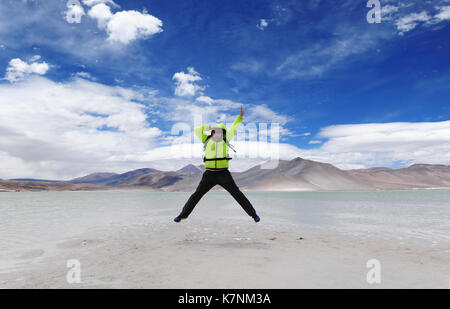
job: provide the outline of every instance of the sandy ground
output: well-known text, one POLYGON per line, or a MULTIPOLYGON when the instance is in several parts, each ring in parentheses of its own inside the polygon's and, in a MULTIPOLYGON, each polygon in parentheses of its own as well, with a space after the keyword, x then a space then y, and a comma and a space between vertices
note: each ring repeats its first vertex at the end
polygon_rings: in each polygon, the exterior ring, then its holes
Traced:
POLYGON ((19 257, 20 262, 15 269, 0 274, 0 287, 5 288, 302 288, 449 288, 450 271, 448 251, 434 248, 429 243, 417 241, 391 240, 376 239, 371 237, 357 237, 334 233, 330 230, 322 231, 281 222, 261 222, 257 224, 247 219, 220 220, 197 216, 178 223, 147 219, 130 226, 115 226, 56 243, 53 251, 33 250, 19 257), (381 264, 381 284, 367 284, 366 275, 368 271, 366 264, 369 259, 378 259, 381 264), (81 265, 81 283, 67 284, 66 275, 69 269, 66 264, 68 259, 78 259, 81 265))

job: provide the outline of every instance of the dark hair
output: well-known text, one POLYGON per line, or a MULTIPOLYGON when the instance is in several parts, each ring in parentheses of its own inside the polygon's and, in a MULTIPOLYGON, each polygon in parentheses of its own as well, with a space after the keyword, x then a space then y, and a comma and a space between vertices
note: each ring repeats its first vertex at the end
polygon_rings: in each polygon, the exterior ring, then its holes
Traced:
MULTIPOLYGON (((222 135, 226 135, 226 130, 225 129, 221 129, 222 133, 222 135)), ((212 131, 211 129, 211 137, 215 132, 214 128, 212 131)))

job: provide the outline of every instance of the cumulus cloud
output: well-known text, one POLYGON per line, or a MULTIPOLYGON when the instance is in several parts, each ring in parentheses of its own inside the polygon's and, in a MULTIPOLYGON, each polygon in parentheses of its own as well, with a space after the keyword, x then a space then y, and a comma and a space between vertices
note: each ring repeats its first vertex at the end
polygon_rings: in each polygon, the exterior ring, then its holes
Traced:
MULTIPOLYGON (((141 12, 133 10, 124 10, 113 13, 110 8, 121 8, 113 0, 83 0, 83 4, 89 7, 88 16, 96 20, 99 28, 106 31, 108 35, 108 41, 113 42, 118 42, 123 44, 127 44, 138 39, 144 39, 163 31, 162 26, 162 21, 154 16, 150 15, 147 11, 141 12)), ((81 18, 86 13, 78 0, 72 0, 67 3, 66 21, 70 23, 81 23, 81 18)))
POLYGON ((76 78, 66 82, 54 82, 39 76, 34 76, 20 83, 0 85, 0 142, 0 156, 13 165, 2 165, 2 177, 39 177, 65 179, 96 171, 125 171, 134 166, 132 162, 119 162, 114 158, 131 153, 136 154, 144 152, 156 146, 154 139, 161 135, 161 130, 150 126, 147 120, 147 106, 139 101, 145 99, 145 94, 139 90, 107 86, 84 79, 76 78), (16 171, 27 171, 21 175, 16 171))
POLYGON ((112 14, 110 7, 103 3, 97 3, 89 11, 88 16, 97 20, 99 28, 103 29, 107 32, 109 41, 127 44, 138 39, 147 38, 163 31, 162 26, 163 24, 161 20, 145 12, 139 12, 134 10, 120 11, 112 14))
POLYGON ((46 74, 49 69, 49 65, 44 61, 39 63, 35 61, 40 60, 40 56, 36 55, 31 58, 29 63, 24 61, 19 58, 15 58, 9 61, 9 62, 4 79, 12 83, 17 81, 22 80, 33 74, 43 75, 46 74))
MULTIPOLYGON (((215 99, 205 96, 199 100, 189 100, 182 98, 164 98, 151 96, 151 102, 146 101, 146 91, 135 89, 109 86, 76 77, 69 81, 56 83, 40 76, 33 76, 23 82, 10 84, 0 84, 0 158, 3 162, 1 178, 29 177, 67 179, 98 171, 122 172, 135 168, 156 166, 161 169, 172 170, 190 163, 200 164, 202 153, 200 143, 191 143, 193 124, 189 120, 201 115, 200 124, 223 122, 229 126, 238 113, 241 103, 222 99, 215 99), (148 114, 155 114, 172 122, 185 123, 189 135, 178 138, 176 132, 164 132, 149 124, 148 114), (180 158, 180 154, 189 154, 188 158, 180 158)), ((276 145, 252 138, 250 132, 254 123, 259 134, 269 132, 273 122, 285 124, 293 119, 272 110, 267 106, 246 104, 245 121, 233 143, 238 151, 238 158, 231 168, 236 171, 241 171, 267 160, 269 155, 288 160, 299 156, 308 159, 331 163, 342 169, 429 163, 450 164, 450 121, 408 123, 410 122, 336 125, 323 128, 309 143, 317 148, 302 149, 294 145, 282 142, 283 136, 290 133, 280 125, 281 136, 280 143, 276 145), (269 124, 266 128, 257 127, 260 122, 269 124)))
MULTIPOLYGON (((242 171, 252 166, 263 162, 268 159, 268 153, 275 151, 279 152, 270 156, 285 160, 289 160, 299 156, 304 158, 332 164, 342 169, 366 168, 377 166, 391 167, 396 166, 408 166, 415 163, 442 164, 450 164, 450 121, 443 122, 395 123, 376 123, 339 125, 326 127, 321 130, 318 136, 326 140, 323 144, 317 140, 312 140, 309 144, 317 144, 318 148, 302 149, 294 145, 281 142, 275 146, 271 143, 256 141, 245 141, 239 138, 233 141, 238 153, 239 160, 233 163, 232 169, 236 171, 242 171)), ((157 158, 162 161, 166 155, 178 160, 176 153, 191 153, 194 157, 187 160, 197 164, 201 155, 201 149, 198 145, 185 143, 161 147, 147 152, 142 158, 157 158)), ((187 162, 180 159, 179 164, 187 162)))
POLYGON ((175 89, 175 95, 185 97, 191 97, 196 95, 196 94, 201 91, 205 89, 195 83, 202 80, 202 79, 199 73, 195 71, 194 67, 187 67, 187 73, 183 72, 178 72, 174 74, 172 79, 175 81, 176 88, 175 89))
POLYGON ((102 3, 97 5, 96 5, 89 11, 88 15, 92 18, 96 19, 98 23, 99 28, 103 29, 107 27, 108 22, 113 16, 110 7, 102 3))
MULTIPOLYGON (((0 144, 0 158, 3 163, 0 178, 32 177, 54 179, 68 179, 94 172, 124 172, 131 169, 151 166, 169 170, 192 163, 199 164, 202 152, 200 143, 192 144, 185 136, 181 139, 169 132, 163 132, 158 128, 150 125, 149 115, 164 116, 173 123, 180 122, 185 123, 191 117, 202 115, 201 123, 225 122, 229 126, 239 112, 241 103, 223 99, 214 99, 204 96, 212 101, 211 106, 195 100, 186 101, 176 98, 162 98, 141 89, 108 86, 85 79, 88 75, 81 73, 67 82, 55 82, 40 76, 33 76, 21 83, 7 84, 0 84, 0 144), (192 156, 188 158, 179 158, 180 151, 188 151, 192 151, 192 156), (184 141, 184 146, 173 141, 184 141), (158 104, 164 101, 164 107, 158 104)), ((246 123, 279 117, 267 107, 261 109, 250 105, 246 112, 246 123)), ((235 165, 234 170, 268 159, 263 157, 243 158, 243 162, 235 165)), ((248 146, 237 138, 236 143, 241 146, 240 153, 244 154, 248 146)), ((291 153, 296 148, 285 144, 284 154, 291 153)), ((187 132, 192 133, 193 123, 189 122, 187 132)))
POLYGON ((334 164, 343 168, 351 167, 391 166, 397 164, 406 165, 417 163, 450 164, 450 121, 441 122, 404 122, 337 125, 323 128, 318 136, 327 140, 319 149, 308 150, 305 154, 313 158, 334 164))
POLYGON ((154 16, 136 11, 122 11, 115 14, 108 23, 107 28, 109 36, 108 40, 124 43, 126 44, 140 38, 146 38, 162 31, 162 21, 154 16))
MULTIPOLYGON (((312 140, 309 144, 317 144, 318 148, 303 149, 291 144, 281 142, 276 144, 252 140, 242 140, 242 132, 238 132, 240 136, 232 143, 238 151, 237 155, 239 159, 234 162, 231 168, 235 171, 243 171, 254 165, 262 163, 271 157, 288 160, 298 157, 329 163, 343 169, 365 168, 379 166, 393 167, 398 166, 408 166, 415 163, 442 164, 450 164, 450 121, 443 122, 395 123, 379 123, 336 125, 323 128, 317 136, 326 140, 323 144, 317 140, 312 140)), ((163 158, 171 157, 172 163, 179 167, 188 162, 197 164, 201 156, 201 144, 182 143, 156 148, 148 151, 139 158, 135 157, 136 160, 147 160, 154 159, 159 160, 161 165, 171 169, 170 163, 163 158), (184 153, 191 154, 192 157, 181 159, 179 155, 184 153)))

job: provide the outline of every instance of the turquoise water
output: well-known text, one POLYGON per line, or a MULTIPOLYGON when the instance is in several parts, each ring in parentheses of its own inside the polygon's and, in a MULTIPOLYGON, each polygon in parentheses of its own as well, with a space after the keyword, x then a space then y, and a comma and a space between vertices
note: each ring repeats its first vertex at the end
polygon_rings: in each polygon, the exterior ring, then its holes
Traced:
MULTIPOLYGON (((262 218, 261 224, 273 222, 281 222, 292 223, 339 233, 350 233, 354 235, 374 235, 391 238, 417 238, 450 247, 450 190, 414 190, 409 191, 335 192, 251 192, 246 194, 262 218)), ((24 250, 36 250, 52 246, 57 242, 76 235, 115 225, 126 226, 152 219, 166 222, 172 224, 172 220, 180 211, 191 193, 135 192, 26 192, 22 193, 0 193, 0 263, 17 255, 24 250)), ((227 193, 217 192, 210 192, 202 199, 192 215, 199 219, 206 219, 211 216, 253 224, 237 203, 227 193)))

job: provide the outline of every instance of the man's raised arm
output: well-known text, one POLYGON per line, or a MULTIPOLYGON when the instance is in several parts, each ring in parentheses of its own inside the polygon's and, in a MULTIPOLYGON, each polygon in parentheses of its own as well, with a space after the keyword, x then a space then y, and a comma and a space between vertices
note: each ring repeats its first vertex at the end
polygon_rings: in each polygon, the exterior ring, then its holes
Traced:
POLYGON ((243 120, 244 110, 242 104, 241 107, 241 112, 239 116, 237 116, 229 130, 227 130, 226 137, 228 141, 231 141, 234 137, 235 136, 237 131, 243 120))

